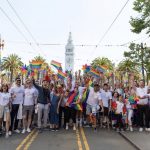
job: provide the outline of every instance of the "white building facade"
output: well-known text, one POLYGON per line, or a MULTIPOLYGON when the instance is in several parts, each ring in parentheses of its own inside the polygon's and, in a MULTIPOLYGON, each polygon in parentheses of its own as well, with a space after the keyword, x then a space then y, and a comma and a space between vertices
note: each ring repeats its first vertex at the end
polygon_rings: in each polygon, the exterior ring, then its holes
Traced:
POLYGON ((65 49, 66 49, 65 56, 65 70, 67 71, 71 71, 73 74, 74 70, 74 45, 73 45, 71 32, 70 31, 68 41, 66 46, 65 49))

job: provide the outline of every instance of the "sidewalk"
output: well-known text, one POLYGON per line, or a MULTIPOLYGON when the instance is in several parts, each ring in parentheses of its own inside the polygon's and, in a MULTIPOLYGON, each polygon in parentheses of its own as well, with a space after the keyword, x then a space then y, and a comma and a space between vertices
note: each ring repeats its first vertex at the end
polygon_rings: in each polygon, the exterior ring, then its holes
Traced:
POLYGON ((123 132, 119 134, 121 134, 131 142, 135 145, 137 145, 135 146, 139 148, 137 149, 144 150, 150 150, 150 132, 144 132, 146 131, 140 132, 136 131, 132 132, 126 131, 128 132, 123 132))

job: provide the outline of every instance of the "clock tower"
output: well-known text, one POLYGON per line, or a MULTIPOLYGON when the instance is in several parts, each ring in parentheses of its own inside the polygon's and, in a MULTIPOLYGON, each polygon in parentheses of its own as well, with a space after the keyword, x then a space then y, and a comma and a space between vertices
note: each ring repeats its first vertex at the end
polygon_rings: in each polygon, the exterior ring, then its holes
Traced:
POLYGON ((70 31, 68 41, 66 46, 65 49, 66 49, 65 56, 65 70, 67 71, 71 71, 73 74, 74 70, 74 46, 72 42, 72 36, 70 31))

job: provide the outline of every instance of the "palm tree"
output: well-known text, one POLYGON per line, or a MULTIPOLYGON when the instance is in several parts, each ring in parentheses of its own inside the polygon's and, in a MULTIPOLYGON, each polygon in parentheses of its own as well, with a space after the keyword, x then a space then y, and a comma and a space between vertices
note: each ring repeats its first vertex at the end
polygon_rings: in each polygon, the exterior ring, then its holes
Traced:
POLYGON ((108 69, 106 70, 111 71, 113 70, 113 63, 111 62, 112 61, 105 57, 100 58, 99 56, 98 58, 94 59, 91 64, 92 67, 99 66, 107 66, 108 69))
POLYGON ((126 59, 124 60, 119 63, 116 71, 119 72, 119 73, 121 80, 122 83, 123 78, 125 75, 126 74, 127 74, 128 82, 129 84, 129 77, 131 73, 134 73, 136 77, 137 75, 138 77, 139 73, 138 69, 139 67, 136 62, 135 62, 130 59, 126 59))
POLYGON ((34 57, 35 62, 36 61, 39 61, 45 63, 46 61, 43 57, 39 55, 39 56, 34 57))
POLYGON ((21 67, 22 65, 23 67, 23 62, 22 62, 20 57, 18 55, 14 54, 10 54, 9 56, 3 59, 2 66, 1 65, 2 70, 10 71, 10 82, 14 81, 13 80, 14 75, 16 70, 20 69, 21 67))

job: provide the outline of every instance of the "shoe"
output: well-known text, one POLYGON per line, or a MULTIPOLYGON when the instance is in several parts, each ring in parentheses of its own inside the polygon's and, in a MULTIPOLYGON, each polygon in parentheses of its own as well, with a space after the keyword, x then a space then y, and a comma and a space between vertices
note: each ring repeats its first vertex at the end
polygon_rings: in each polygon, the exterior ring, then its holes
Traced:
POLYGON ((19 133, 21 132, 17 129, 15 130, 14 131, 14 132, 19 133))
POLYGON ((139 128, 139 132, 143 132, 143 128, 139 128))
POLYGON ((124 132, 124 129, 121 129, 121 132, 124 132))
POLYGON ((6 132, 5 138, 9 138, 9 134, 10 133, 6 132))
POLYGON ((56 128, 55 130, 56 132, 59 131, 59 128, 56 128))
POLYGON ((94 132, 97 132, 97 128, 94 128, 94 132))
POLYGON ((24 129, 23 128, 22 134, 25 134, 26 130, 24 129))
POLYGON ((76 131, 76 126, 73 126, 73 131, 76 131))
POLYGON ((120 131, 118 127, 116 130, 116 132, 119 132, 120 131))
POLYGON ((131 127, 130 126, 130 131, 133 132, 133 128, 131 127))
POLYGON ((38 130, 39 133, 42 133, 42 129, 40 127, 38 130))
POLYGON ((149 132, 150 130, 150 128, 144 128, 146 129, 144 130, 149 132))
POLYGON ((8 133, 10 137, 12 135, 12 131, 10 131, 8 133))
POLYGON ((66 130, 70 129, 69 128, 67 124, 66 126, 66 130))
POLYGON ((56 130, 53 128, 50 130, 53 132, 56 130))
POLYGON ((31 131, 31 129, 29 128, 27 128, 27 132, 30 133, 31 131))

